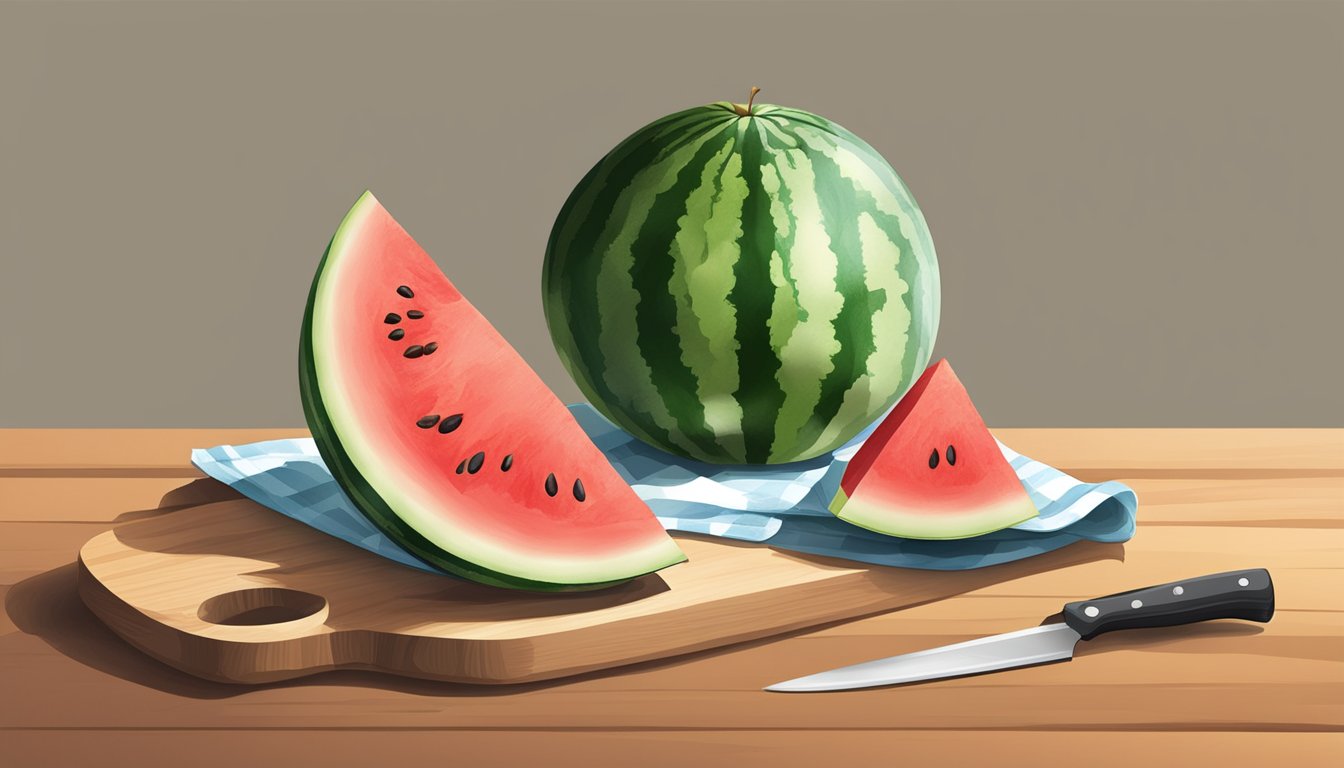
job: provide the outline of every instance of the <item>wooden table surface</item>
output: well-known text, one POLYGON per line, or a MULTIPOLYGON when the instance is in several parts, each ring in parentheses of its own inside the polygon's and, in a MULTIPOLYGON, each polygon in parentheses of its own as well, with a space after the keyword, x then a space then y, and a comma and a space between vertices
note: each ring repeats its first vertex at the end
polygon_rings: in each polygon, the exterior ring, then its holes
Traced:
POLYGON ((1120 479, 1139 495, 1139 533, 1127 545, 1094 545, 1082 564, 1002 582, 949 599, 789 636, 551 683, 495 688, 448 685, 349 671, 255 688, 196 680, 141 655, 99 624, 76 597, 75 552, 85 540, 112 526, 232 494, 188 465, 188 448, 296 435, 301 430, 0 430, 0 585, 6 610, 0 620, 0 762, 7 766, 50 765, 368 765, 419 760, 465 766, 576 765, 652 766, 841 764, 1054 765, 1065 756, 1093 765, 1327 765, 1344 759, 1344 430, 1002 429, 995 434, 1017 450, 1089 480, 1120 479), (761 685, 821 669, 1037 624, 1067 601, 1209 572, 1267 566, 1277 586, 1277 614, 1269 625, 1229 622, 1107 635, 1081 647, 1074 662, 898 688, 811 695, 764 694, 761 685))

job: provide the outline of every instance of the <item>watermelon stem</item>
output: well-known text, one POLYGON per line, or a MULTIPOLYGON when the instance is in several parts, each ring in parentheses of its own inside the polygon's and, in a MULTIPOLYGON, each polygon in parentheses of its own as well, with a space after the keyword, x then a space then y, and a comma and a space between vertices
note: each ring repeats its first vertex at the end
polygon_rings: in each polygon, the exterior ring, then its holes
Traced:
POLYGON ((734 109, 738 115, 744 117, 753 115, 752 106, 755 96, 762 90, 758 87, 752 85, 749 97, 749 99, 746 105, 735 104, 734 109))

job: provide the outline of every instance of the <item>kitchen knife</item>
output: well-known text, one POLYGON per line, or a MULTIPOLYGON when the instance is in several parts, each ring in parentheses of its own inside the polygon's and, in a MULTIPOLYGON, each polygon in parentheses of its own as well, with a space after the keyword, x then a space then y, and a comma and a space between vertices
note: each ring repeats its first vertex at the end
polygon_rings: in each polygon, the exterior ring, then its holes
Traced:
POLYGON ((840 668, 778 683, 764 690, 784 692, 809 692, 843 690, 908 683, 975 674, 1072 659, 1076 643, 1113 630, 1171 626, 1227 618, 1268 622, 1274 613, 1274 591, 1269 572, 1263 568, 1214 574, 1066 604, 1061 612, 1064 621, 840 668))

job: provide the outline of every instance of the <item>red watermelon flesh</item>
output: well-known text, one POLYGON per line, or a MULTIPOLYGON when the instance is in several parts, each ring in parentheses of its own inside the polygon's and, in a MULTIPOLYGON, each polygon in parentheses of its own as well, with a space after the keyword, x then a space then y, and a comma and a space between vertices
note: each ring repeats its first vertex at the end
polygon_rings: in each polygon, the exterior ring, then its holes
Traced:
POLYGON ((619 476, 549 388, 372 195, 366 192, 346 216, 319 266, 305 315, 300 354, 301 391, 306 416, 322 457, 354 504, 382 531, 418 557, 444 569, 484 583, 533 590, 589 588, 618 582, 683 561, 683 554, 645 504, 619 476))
POLYGON ((1037 516, 1038 511, 987 428, 958 377, 946 360, 941 360, 927 370, 854 455, 842 478, 841 487, 831 504, 831 511, 845 521, 884 534, 913 539, 957 539, 977 536, 1006 528, 1037 516))

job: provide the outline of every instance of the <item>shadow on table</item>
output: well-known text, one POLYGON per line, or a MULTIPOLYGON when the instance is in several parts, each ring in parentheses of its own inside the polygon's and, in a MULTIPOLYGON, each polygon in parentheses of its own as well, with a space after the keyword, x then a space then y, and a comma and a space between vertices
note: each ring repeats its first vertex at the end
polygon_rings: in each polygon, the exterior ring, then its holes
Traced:
MULTIPOLYGON (((39 638, 59 653, 91 669, 170 694, 197 699, 222 699, 264 689, 306 686, 342 686, 374 688, 418 695, 452 697, 508 696, 586 680, 630 674, 674 666, 690 661, 769 645, 781 639, 844 623, 850 619, 714 649, 540 682, 503 685, 471 685, 409 678, 381 672, 337 670, 297 679, 254 685, 221 683, 195 677, 145 655, 106 627, 82 602, 78 588, 78 565, 71 563, 22 581, 9 589, 4 609, 19 631, 39 638)), ((166 494, 157 509, 125 513, 117 519, 116 526, 202 504, 238 499, 236 492, 210 480, 196 480, 166 494)), ((1040 569, 1101 560, 1124 560, 1123 545, 1082 542, 1041 558, 1040 569)), ((956 594, 982 585, 986 574, 975 580, 965 571, 946 573, 947 578, 967 580, 965 589, 953 589, 956 594)), ((1170 633, 1135 639, 1119 646, 1164 645, 1170 633)), ((1201 627, 1198 631, 1205 635, 1245 634, 1242 628, 1201 627)), ((832 559, 793 554, 789 556, 841 568, 846 565, 832 559)), ((1008 579, 1024 575, 1019 562, 1008 579)))

